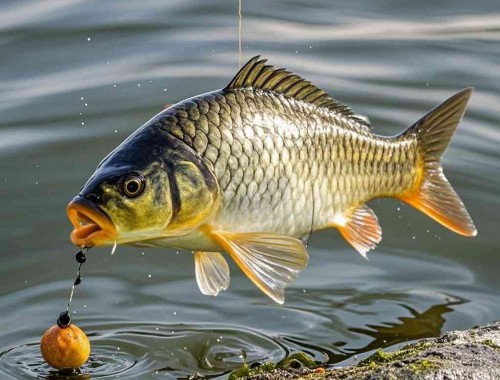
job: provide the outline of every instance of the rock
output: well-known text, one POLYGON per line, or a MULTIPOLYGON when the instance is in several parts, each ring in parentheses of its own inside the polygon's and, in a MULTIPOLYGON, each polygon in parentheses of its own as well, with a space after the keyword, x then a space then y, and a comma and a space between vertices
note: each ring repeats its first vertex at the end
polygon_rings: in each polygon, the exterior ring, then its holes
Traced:
POLYGON ((500 322, 485 326, 476 327, 466 331, 453 331, 433 339, 427 339, 408 345, 397 351, 385 351, 379 350, 354 366, 330 368, 314 368, 312 363, 297 353, 275 365, 268 363, 253 369, 247 366, 233 372, 230 376, 231 380, 242 378, 257 380, 299 379, 304 380, 387 380, 463 380, 500 380, 500 322), (289 363, 296 363, 292 367, 289 363), (300 367, 297 362, 303 363, 300 367))

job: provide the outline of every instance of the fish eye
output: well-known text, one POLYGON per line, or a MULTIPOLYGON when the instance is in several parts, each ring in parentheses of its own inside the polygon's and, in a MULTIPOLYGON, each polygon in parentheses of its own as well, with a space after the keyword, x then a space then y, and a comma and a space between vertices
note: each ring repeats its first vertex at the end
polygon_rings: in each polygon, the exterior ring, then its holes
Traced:
POLYGON ((145 181, 143 176, 134 172, 133 174, 129 174, 125 176, 122 180, 120 185, 120 189, 122 194, 129 198, 134 198, 140 195, 143 191, 145 187, 145 181))

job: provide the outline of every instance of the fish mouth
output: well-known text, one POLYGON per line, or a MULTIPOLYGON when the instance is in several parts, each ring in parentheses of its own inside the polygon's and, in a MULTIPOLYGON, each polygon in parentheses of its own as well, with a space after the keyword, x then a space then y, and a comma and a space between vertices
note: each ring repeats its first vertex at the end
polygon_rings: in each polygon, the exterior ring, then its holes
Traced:
POLYGON ((76 196, 67 206, 67 214, 74 228, 70 235, 71 242, 79 247, 94 247, 113 243, 116 239, 117 233, 115 226, 109 217, 99 208, 96 205, 80 196, 76 196))

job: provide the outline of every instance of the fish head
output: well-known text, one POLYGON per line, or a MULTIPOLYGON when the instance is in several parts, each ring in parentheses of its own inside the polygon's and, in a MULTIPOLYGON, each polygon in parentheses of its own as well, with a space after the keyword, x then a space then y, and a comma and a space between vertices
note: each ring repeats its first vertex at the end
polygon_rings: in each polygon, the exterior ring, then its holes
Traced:
POLYGON ((215 177, 202 158, 182 141, 161 130, 143 127, 125 141, 104 159, 76 197, 68 204, 67 213, 74 228, 70 236, 72 242, 79 247, 88 247, 118 244, 132 244, 145 241, 186 235, 206 221, 215 210, 219 200, 219 189, 215 177))

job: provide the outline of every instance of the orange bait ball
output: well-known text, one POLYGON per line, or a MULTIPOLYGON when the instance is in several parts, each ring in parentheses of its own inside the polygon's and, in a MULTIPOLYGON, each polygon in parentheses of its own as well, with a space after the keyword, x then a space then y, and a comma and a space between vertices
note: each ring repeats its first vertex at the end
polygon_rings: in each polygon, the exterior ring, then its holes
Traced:
POLYGON ((49 365, 57 369, 77 368, 84 364, 88 359, 90 354, 90 343, 84 332, 73 324, 62 328, 57 325, 50 327, 45 333, 41 339, 41 352, 44 359, 49 365))

